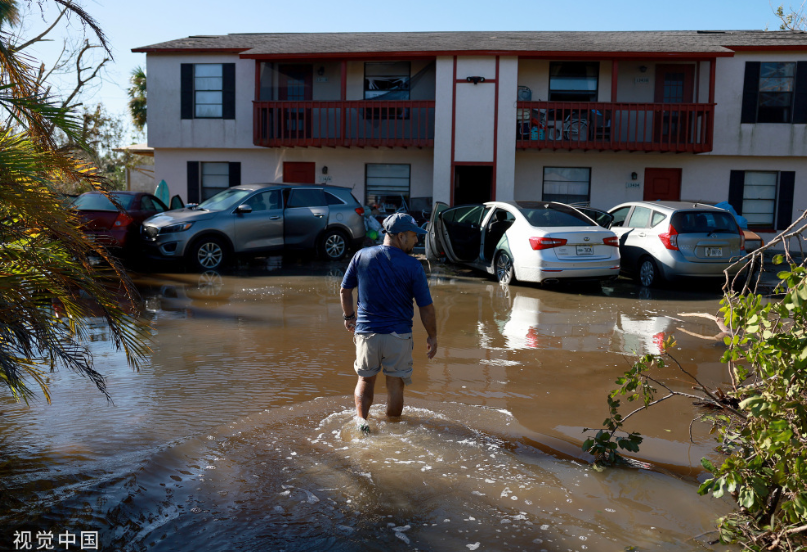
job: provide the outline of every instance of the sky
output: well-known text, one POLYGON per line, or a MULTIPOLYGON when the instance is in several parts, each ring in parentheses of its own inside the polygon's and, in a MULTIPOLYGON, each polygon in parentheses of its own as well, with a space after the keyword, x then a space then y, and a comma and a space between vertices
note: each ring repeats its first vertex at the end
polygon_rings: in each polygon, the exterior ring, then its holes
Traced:
MULTIPOLYGON (((126 114, 128 79, 134 67, 146 65, 146 54, 133 54, 130 49, 193 35, 213 35, 233 33, 288 32, 450 31, 601 30, 747 30, 778 29, 779 23, 772 11, 780 2, 771 3, 767 0, 582 0, 550 1, 411 0, 404 2, 353 0, 298 0, 279 2, 255 0, 232 0, 228 2, 201 0, 75 0, 97 21, 109 40, 114 60, 108 65, 102 82, 82 99, 87 104, 101 103, 113 114, 126 114)), ((52 21, 55 13, 53 0, 43 0, 44 13, 39 10, 39 0, 18 0, 21 4, 30 1, 33 11, 25 20, 27 36, 34 36, 47 26, 43 20, 52 21)), ((42 60, 52 59, 61 48, 60 34, 54 34, 55 41, 37 47, 31 52, 42 60)), ((80 40, 83 29, 74 18, 67 28, 60 26, 61 35, 80 40)), ((69 80, 59 85, 67 88, 69 80)))

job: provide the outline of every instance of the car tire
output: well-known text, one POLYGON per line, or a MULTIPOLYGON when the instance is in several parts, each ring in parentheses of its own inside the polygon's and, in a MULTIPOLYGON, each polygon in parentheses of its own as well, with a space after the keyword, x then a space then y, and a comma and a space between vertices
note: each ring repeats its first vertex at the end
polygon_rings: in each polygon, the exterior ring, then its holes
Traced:
POLYGON ((187 260, 191 268, 196 271, 200 271, 218 270, 224 267, 229 259, 229 252, 228 247, 223 239, 213 236, 203 237, 193 243, 188 253, 187 260))
POLYGON ((513 264, 510 254, 504 251, 501 251, 497 254, 494 266, 497 281, 501 284, 507 285, 513 283, 515 279, 513 264))
POLYGON ((644 287, 654 287, 660 284, 662 280, 662 276, 655 261, 650 256, 646 256, 641 258, 638 264, 636 278, 639 284, 644 287))
POLYGON ((349 247, 348 239, 344 232, 334 229, 326 231, 321 240, 320 247, 320 252, 323 259, 333 261, 342 260, 347 254, 349 247))

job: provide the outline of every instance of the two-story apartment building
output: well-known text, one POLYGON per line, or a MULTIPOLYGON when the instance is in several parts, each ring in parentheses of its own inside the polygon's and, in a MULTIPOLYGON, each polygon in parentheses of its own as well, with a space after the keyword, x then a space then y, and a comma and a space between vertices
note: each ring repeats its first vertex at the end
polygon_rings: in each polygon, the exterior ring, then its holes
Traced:
POLYGON ((189 37, 132 50, 147 53, 148 95, 148 144, 155 149, 155 177, 188 202, 200 201, 229 186, 252 182, 322 182, 349 187, 361 202, 385 208, 427 197, 454 205, 491 200, 556 200, 609 208, 623 201, 647 199, 729 201, 764 238, 787 226, 807 203, 807 33, 783 31, 681 31, 677 32, 481 32, 242 34, 189 37))

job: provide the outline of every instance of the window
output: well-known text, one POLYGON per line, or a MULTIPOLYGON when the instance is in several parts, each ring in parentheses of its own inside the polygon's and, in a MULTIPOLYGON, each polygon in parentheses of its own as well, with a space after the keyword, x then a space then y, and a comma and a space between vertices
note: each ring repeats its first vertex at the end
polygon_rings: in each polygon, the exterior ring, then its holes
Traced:
POLYGON ((328 205, 343 205, 346 203, 340 199, 333 194, 329 192, 325 192, 325 196, 327 204, 328 205))
POLYGON ((543 192, 542 197, 543 201, 554 201, 564 203, 573 203, 588 202, 590 198, 590 168, 574 168, 544 167, 543 184, 543 192))
POLYGON ((246 201, 246 205, 250 206, 254 212, 272 210, 281 208, 280 197, 280 190, 272 190, 270 191, 265 191, 255 195, 246 201))
POLYGON ((209 162, 201 162, 201 179, 202 201, 206 200, 229 187, 230 176, 229 171, 229 163, 209 162))
POLYGON ((624 207, 612 212, 613 220, 610 227, 622 227, 629 212, 631 208, 629 205, 628 207, 624 207))
POLYGON ((373 99, 394 100, 410 100, 410 78, 411 70, 409 62, 367 62, 365 66, 364 89, 364 99, 369 100, 373 99))
POLYGON ((410 194, 410 164, 366 164, 365 192, 366 204, 373 207, 373 211, 378 210, 379 214, 395 212, 399 208, 407 208, 410 194))
POLYGON ((181 64, 181 119, 203 118, 212 119, 235 119, 235 63, 225 63, 223 64, 181 64))
POLYGON ((795 171, 731 171, 728 201, 738 214, 746 218, 750 228, 783 230, 791 224, 793 213, 793 202, 795 183, 795 171))
POLYGON ((652 211, 646 207, 635 206, 630 218, 624 226, 628 228, 643 228, 647 227, 652 211))
POLYGON ((194 64, 194 118, 221 118, 223 114, 223 71, 222 64, 194 64))
POLYGON ((653 211, 651 223, 651 227, 655 227, 666 219, 666 215, 662 213, 654 211, 653 211))
POLYGON ((564 205, 554 205, 545 203, 517 201, 517 204, 521 212, 532 226, 539 227, 579 227, 596 226, 596 224, 588 217, 576 210, 564 205))
POLYGON ((796 62, 785 63, 763 62, 760 68, 759 91, 758 103, 757 122, 784 123, 791 123, 796 67, 796 62))
POLYGON ((147 196, 142 196, 141 199, 141 207, 140 205, 142 211, 157 212, 162 212, 166 210, 165 206, 161 203, 158 199, 147 196))
POLYGON ((598 91, 599 62, 552 62, 550 66, 549 101, 561 101, 590 102, 597 101, 598 91))
POLYGON ((324 192, 320 189, 293 189, 286 208, 317 207, 326 206, 327 203, 324 192))
POLYGON ((776 195, 778 176, 778 172, 768 172, 746 171, 745 175, 741 211, 748 222, 749 226, 774 228, 775 214, 776 195))
POLYGON ((741 119, 741 123, 807 123, 807 62, 746 62, 741 119))

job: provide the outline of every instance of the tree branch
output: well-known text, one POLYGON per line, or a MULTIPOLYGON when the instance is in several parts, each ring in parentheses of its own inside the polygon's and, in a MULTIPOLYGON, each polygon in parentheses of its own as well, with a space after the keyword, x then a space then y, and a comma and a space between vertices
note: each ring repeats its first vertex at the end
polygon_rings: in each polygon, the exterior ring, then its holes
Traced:
POLYGON ((42 41, 46 35, 48 35, 62 18, 67 10, 66 8, 61 10, 58 16, 50 26, 38 36, 33 38, 25 43, 19 46, 15 46, 10 49, 12 53, 16 53, 30 46, 35 43, 42 41))

